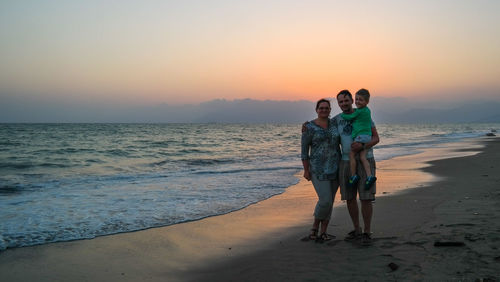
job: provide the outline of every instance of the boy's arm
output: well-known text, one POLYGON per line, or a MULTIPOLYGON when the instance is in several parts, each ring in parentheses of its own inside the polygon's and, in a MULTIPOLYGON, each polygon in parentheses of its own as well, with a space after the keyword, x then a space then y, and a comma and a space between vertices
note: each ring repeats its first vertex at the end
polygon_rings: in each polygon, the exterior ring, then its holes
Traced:
POLYGON ((362 115, 363 115, 363 118, 368 117, 371 115, 370 111, 367 106, 363 108, 355 109, 355 111, 353 113, 349 114, 341 113, 342 118, 343 118, 346 120, 352 120, 357 118, 362 115))
POLYGON ((359 115, 361 111, 357 109, 352 113, 350 114, 341 113, 342 118, 346 120, 351 120, 355 119, 359 115))

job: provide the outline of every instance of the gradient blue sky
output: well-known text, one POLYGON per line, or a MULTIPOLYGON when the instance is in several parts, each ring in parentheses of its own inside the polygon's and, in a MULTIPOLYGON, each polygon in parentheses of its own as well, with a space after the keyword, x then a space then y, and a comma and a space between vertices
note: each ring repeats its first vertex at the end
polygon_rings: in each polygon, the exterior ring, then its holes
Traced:
POLYGON ((17 104, 54 101, 68 103, 141 105, 195 103, 217 99, 316 100, 320 97, 331 96, 345 88, 355 91, 362 87, 370 89, 373 95, 419 99, 451 99, 458 100, 475 98, 500 100, 500 0, 341 1, 132 1, 0 1, 0 98, 6 103, 13 100, 17 104))

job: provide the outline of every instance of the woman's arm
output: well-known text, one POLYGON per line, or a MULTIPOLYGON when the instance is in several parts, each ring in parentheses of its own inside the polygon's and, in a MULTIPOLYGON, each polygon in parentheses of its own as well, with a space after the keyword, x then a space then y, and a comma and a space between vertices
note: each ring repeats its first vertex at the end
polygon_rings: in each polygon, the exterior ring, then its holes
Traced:
POLYGON ((304 170, 304 178, 308 180, 309 182, 311 179, 310 169, 309 156, 309 152, 312 141, 312 135, 306 126, 305 131, 302 132, 301 143, 301 157, 304 170))
POLYGON ((303 175, 306 180, 310 181, 311 179, 311 174, 309 168, 309 160, 302 160, 304 171, 304 175, 303 175))

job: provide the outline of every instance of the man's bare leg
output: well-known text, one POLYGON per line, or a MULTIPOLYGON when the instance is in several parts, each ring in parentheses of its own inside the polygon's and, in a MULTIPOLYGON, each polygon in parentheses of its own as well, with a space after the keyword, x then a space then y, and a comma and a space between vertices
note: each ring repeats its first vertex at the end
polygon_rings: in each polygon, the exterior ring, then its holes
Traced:
POLYGON ((368 233, 368 235, 371 231, 371 223, 373 212, 372 201, 370 200, 361 200, 361 210, 363 218, 364 224, 364 233, 368 233))
POLYGON ((356 199, 351 199, 353 200, 349 200, 345 201, 347 202, 348 211, 351 218, 353 224, 354 230, 361 232, 361 230, 359 222, 359 213, 357 201, 356 199))

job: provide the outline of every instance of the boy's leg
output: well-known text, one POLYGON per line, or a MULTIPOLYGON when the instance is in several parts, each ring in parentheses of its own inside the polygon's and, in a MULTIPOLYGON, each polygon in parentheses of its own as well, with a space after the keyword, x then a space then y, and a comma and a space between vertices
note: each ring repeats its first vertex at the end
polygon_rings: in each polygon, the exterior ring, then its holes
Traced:
POLYGON ((367 151, 368 150, 361 150, 359 154, 361 162, 362 162, 365 172, 367 177, 372 175, 369 162, 368 161, 366 157, 367 151))
POLYGON ((376 179, 371 169, 370 163, 368 161, 366 157, 366 150, 362 150, 360 153, 360 161, 363 166, 365 175, 365 183, 364 188, 365 190, 369 190, 371 186, 375 183, 376 179))
POLYGON ((359 175, 356 174, 357 168, 357 162, 356 157, 355 159, 356 153, 352 151, 350 153, 350 160, 349 160, 351 175, 349 179, 349 186, 351 187, 355 187, 359 181, 360 179, 359 175))
POLYGON ((355 175, 356 175, 356 168, 357 166, 356 161, 356 157, 355 159, 356 153, 352 151, 351 151, 349 155, 349 161, 350 165, 351 177, 355 175))

